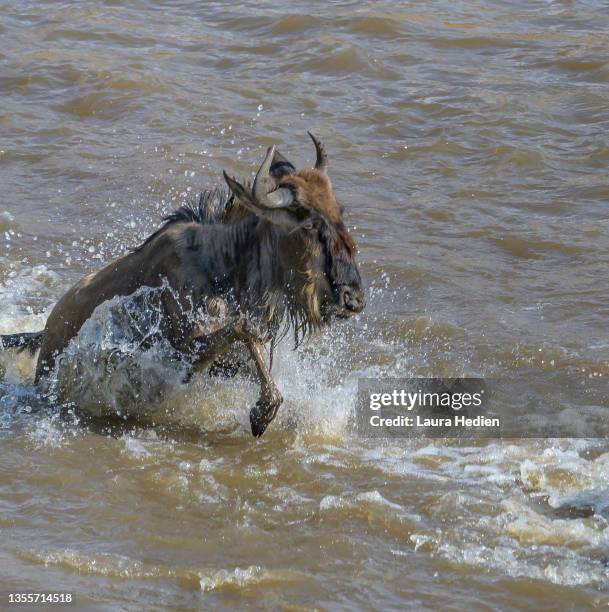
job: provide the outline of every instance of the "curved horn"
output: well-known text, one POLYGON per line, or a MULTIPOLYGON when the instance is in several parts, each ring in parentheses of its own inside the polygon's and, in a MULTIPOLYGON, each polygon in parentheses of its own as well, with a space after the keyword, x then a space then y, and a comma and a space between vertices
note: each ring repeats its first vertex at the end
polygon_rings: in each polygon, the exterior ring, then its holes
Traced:
POLYGON ((310 137, 315 145, 317 157, 316 160, 315 169, 327 174, 328 166, 328 157, 322 144, 311 132, 307 132, 310 137))
POLYGON ((272 161, 275 154, 275 146, 268 147, 266 156, 256 175, 252 188, 252 194, 255 202, 264 207, 269 208, 283 208, 290 205, 293 200, 293 196, 290 190, 286 188, 280 188, 269 193, 272 186, 269 173, 272 161))

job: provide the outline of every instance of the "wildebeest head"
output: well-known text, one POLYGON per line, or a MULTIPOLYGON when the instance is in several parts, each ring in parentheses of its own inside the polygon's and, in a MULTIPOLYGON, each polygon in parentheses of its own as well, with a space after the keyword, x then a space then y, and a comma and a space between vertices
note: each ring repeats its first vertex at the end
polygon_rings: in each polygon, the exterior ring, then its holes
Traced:
POLYGON ((244 186, 224 173, 225 179, 236 198, 250 211, 270 223, 277 237, 277 246, 286 292, 292 296, 310 328, 329 322, 332 317, 346 318, 362 311, 365 303, 360 274, 355 260, 356 246, 342 219, 342 211, 334 195, 328 172, 328 157, 320 141, 309 133, 315 145, 317 157, 315 167, 298 170, 273 147, 269 148, 251 188, 244 186))

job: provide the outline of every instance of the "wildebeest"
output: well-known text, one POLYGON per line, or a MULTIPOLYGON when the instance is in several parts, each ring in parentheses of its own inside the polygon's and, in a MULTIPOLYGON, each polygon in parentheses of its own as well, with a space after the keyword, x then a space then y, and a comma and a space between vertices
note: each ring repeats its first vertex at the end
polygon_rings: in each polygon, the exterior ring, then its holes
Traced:
POLYGON ((165 223, 137 248, 98 271, 85 276, 60 299, 52 311, 42 332, 2 336, 3 347, 40 348, 36 370, 36 381, 53 371, 56 359, 99 305, 116 296, 129 296, 142 287, 166 287, 161 292, 163 319, 162 332, 170 343, 189 363, 192 372, 217 364, 235 342, 240 341, 246 346, 257 371, 261 387, 259 399, 249 413, 253 436, 262 435, 283 401, 263 356, 262 349, 266 343, 273 343, 284 329, 292 328, 297 342, 336 318, 346 318, 364 309, 364 296, 360 274, 355 260, 356 246, 342 219, 342 211, 334 195, 328 172, 328 157, 320 141, 309 133, 316 149, 316 167, 299 170, 273 147, 269 148, 252 184, 243 184, 223 173, 229 189, 203 192, 197 204, 185 205, 164 219, 165 223), (197 309, 213 313, 220 305, 226 312, 225 324, 211 332, 202 330, 192 315, 197 309))

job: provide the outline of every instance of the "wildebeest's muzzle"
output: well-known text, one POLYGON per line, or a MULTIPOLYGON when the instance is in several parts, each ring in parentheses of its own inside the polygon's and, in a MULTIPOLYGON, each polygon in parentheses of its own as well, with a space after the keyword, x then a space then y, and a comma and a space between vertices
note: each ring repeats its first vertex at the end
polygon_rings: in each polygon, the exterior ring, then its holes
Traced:
POLYGON ((365 306, 365 298, 361 287, 352 285, 341 285, 338 289, 338 298, 339 300, 338 305, 340 310, 336 313, 340 317, 347 317, 361 312, 365 306))
POLYGON ((343 242, 340 236, 334 236, 326 243, 328 247, 327 257, 328 271, 327 276, 332 287, 333 299, 333 314, 340 318, 347 318, 361 312, 365 306, 365 298, 360 274, 352 251, 343 242))

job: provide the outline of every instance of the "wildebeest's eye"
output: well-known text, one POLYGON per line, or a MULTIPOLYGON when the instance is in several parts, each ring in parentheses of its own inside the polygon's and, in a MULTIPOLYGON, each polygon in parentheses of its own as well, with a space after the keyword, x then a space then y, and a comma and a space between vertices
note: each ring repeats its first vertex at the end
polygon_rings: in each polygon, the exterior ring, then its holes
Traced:
POLYGON ((301 227, 307 231, 311 232, 318 231, 321 227, 322 223, 320 219, 316 217, 309 219, 304 222, 301 227))

